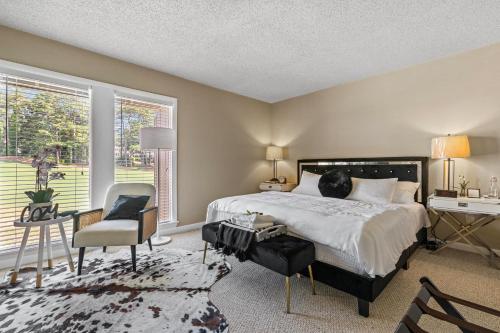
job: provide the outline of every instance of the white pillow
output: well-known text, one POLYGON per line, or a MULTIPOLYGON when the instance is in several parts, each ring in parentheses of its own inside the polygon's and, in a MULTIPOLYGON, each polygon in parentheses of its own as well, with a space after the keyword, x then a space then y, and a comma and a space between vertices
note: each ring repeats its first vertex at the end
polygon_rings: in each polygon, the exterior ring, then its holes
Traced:
POLYGON ((300 180, 300 184, 290 192, 294 193, 310 195, 315 196, 322 196, 319 190, 318 186, 321 175, 314 174, 307 171, 303 171, 302 176, 300 180))
POLYGON ((352 191, 346 199, 362 201, 373 203, 377 203, 384 204, 391 203, 396 188, 397 178, 379 179, 370 179, 358 178, 352 177, 352 191))
POLYGON ((399 203, 404 204, 411 203, 415 202, 415 194, 420 187, 420 183, 416 182, 406 181, 397 181, 396 188, 392 200, 393 203, 399 203))

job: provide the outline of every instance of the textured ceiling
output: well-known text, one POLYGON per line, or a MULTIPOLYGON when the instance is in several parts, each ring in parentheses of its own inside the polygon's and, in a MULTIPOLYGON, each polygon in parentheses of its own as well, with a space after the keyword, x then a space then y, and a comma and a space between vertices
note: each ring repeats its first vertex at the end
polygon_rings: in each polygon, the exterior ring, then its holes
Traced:
POLYGON ((0 0, 0 24, 52 39, 219 88, 265 101, 274 102, 332 86, 420 63, 493 43, 500 42, 500 1, 496 0, 371 0, 320 1, 302 0, 272 0, 268 1, 246 0, 180 0, 176 1, 154 0, 31 0, 0 0))

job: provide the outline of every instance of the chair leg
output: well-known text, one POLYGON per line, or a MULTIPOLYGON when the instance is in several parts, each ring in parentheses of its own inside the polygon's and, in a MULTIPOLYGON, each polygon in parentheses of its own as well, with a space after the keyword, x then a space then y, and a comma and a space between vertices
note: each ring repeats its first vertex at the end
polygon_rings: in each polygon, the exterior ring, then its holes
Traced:
POLYGON ((131 245, 132 264, 132 268, 135 273, 136 271, 136 245, 131 245))
POLYGON ((152 251, 153 250, 151 238, 148 238, 147 240, 150 251, 152 251))
POLYGON ((316 294, 315 289, 315 284, 314 280, 313 273, 311 265, 308 265, 308 269, 309 273, 310 281, 312 289, 312 294, 314 295, 316 294))
POLYGON ((103 246, 103 252, 106 253, 107 247, 105 246, 103 246))
POLYGON ((287 275, 285 278, 285 283, 286 301, 286 313, 289 314, 290 312, 290 291, 291 293, 290 279, 287 275))
POLYGON ((208 242, 205 242, 204 249, 203 259, 202 263, 205 264, 206 255, 208 244, 208 242))
POLYGON ((85 251, 85 247, 80 247, 79 250, 78 262, 77 275, 81 275, 82 268, 83 262, 85 251))

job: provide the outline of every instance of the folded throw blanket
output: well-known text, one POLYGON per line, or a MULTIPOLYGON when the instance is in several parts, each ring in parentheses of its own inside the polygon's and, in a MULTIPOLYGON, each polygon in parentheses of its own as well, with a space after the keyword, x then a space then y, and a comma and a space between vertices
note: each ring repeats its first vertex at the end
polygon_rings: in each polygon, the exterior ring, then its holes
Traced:
POLYGON ((221 221, 217 235, 217 239, 215 245, 214 245, 216 249, 222 249, 223 254, 229 255, 234 254, 241 262, 246 260, 249 248, 254 238, 255 230, 247 228, 234 224, 229 220, 221 221))

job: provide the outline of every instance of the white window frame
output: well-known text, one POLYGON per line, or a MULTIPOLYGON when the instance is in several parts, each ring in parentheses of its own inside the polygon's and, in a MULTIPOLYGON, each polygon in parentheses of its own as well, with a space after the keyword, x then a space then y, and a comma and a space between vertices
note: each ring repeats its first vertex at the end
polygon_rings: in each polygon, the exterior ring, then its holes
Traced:
MULTIPOLYGON (((0 59, 0 72, 7 74, 43 81, 55 84, 66 85, 72 86, 83 89, 102 88, 113 90, 113 101, 111 102, 114 106, 114 94, 126 97, 138 98, 155 103, 160 103, 169 105, 172 109, 172 126, 177 136, 177 98, 162 95, 121 86, 57 72, 21 64, 0 59)), ((172 153, 172 168, 171 172, 172 178, 171 182, 172 190, 172 204, 171 221, 161 221, 175 227, 178 223, 177 214, 177 147, 172 153)), ((99 150, 99 145, 93 144, 93 134, 90 138, 91 152, 89 162, 89 167, 91 174, 91 183, 89 191, 90 199, 94 207, 95 201, 91 199, 96 196, 96 191, 102 191, 102 189, 96 189, 92 183, 92 172, 93 158, 99 150)), ((93 133, 92 128, 95 125, 92 119, 95 115, 93 106, 90 115, 91 120, 90 125, 90 132, 93 133)), ((113 163, 110 167, 113 171, 113 183, 114 181, 114 157, 113 163)), ((94 97, 91 90, 91 103, 94 104, 94 97)), ((114 121, 109 125, 114 128, 114 121)), ((110 112, 114 115, 114 107, 110 112)), ((114 147, 114 130, 113 132, 113 145, 114 147)))
MULTIPOLYGON (((160 221, 161 224, 168 224, 174 226, 178 224, 177 213, 177 138, 177 99, 142 91, 120 87, 119 88, 115 86, 114 95, 126 98, 134 99, 157 104, 162 104, 170 106, 172 109, 172 128, 175 132, 176 139, 175 137, 176 148, 171 152, 172 160, 172 167, 169 171, 171 178, 170 180, 172 192, 170 195, 172 202, 170 206, 170 221, 160 221)), ((114 137, 114 131, 113 133, 113 139, 114 137)), ((113 113, 114 115, 114 108, 113 113)))

